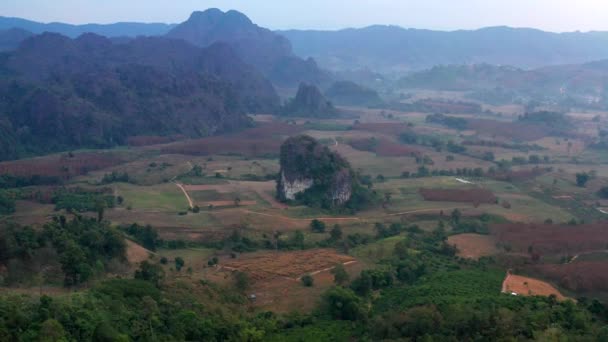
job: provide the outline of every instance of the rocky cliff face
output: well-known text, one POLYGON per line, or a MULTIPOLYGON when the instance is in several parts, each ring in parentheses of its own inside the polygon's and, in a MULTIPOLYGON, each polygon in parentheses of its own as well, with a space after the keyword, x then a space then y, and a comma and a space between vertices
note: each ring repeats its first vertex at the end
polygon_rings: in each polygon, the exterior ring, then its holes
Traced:
POLYGON ((307 136, 297 136, 287 139, 281 148, 281 163, 280 177, 277 184, 277 191, 279 199, 284 201, 302 199, 305 204, 314 206, 333 207, 345 205, 352 197, 354 179, 353 172, 348 162, 338 154, 331 151, 326 147, 318 143, 314 138, 307 136))
POLYGON ((299 87, 296 97, 288 103, 287 103, 282 111, 283 115, 290 116, 314 117, 317 118, 337 116, 338 112, 331 102, 327 100, 316 86, 302 83, 299 87))
POLYGON ((308 82, 316 84, 324 84, 329 82, 331 78, 329 74, 319 68, 314 60, 310 59, 306 61, 293 54, 290 42, 284 37, 255 24, 245 15, 236 11, 223 12, 218 9, 209 9, 203 12, 194 12, 187 21, 178 25, 169 32, 166 36, 176 39, 182 39, 195 45, 205 47, 220 42, 229 44, 243 61, 254 66, 259 70, 275 84, 287 87, 294 87, 300 82, 308 82))

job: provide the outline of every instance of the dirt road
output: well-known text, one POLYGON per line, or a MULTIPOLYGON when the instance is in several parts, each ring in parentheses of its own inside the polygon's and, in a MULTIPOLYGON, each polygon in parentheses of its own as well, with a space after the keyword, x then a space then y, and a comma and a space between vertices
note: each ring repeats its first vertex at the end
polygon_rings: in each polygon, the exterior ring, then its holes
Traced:
POLYGON ((177 182, 175 182, 176 186, 182 191, 186 198, 189 204, 189 208, 193 208, 194 207, 193 202, 189 195, 183 186, 183 185, 177 182))

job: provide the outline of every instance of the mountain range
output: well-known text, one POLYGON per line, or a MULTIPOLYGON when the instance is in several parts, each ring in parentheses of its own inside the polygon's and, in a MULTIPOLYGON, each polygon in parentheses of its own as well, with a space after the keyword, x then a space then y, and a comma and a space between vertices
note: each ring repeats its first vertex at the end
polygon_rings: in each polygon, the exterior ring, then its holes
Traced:
MULTIPOLYGON (((295 88, 299 82, 318 84, 328 81, 329 76, 318 68, 315 61, 323 68, 336 72, 352 70, 368 69, 386 74, 403 73, 425 69, 444 64, 482 64, 508 65, 528 69, 552 65, 583 63, 608 58, 608 32, 585 32, 555 33, 526 28, 492 27, 475 30, 437 31, 377 25, 364 28, 329 31, 299 30, 271 31, 254 24, 243 14, 236 11, 223 12, 217 9, 209 9, 201 12, 194 12, 186 22, 179 24, 154 24, 130 23, 74 25, 59 23, 44 24, 18 18, 0 17, 0 31, 17 28, 36 34, 46 31, 59 33, 73 38, 88 32, 115 38, 168 35, 170 37, 183 39, 200 46, 205 46, 216 41, 227 41, 242 59, 256 66, 269 78, 279 85, 287 84, 295 88), (295 70, 295 76, 286 70, 295 70)), ((9 48, 10 44, 3 43, 5 33, 0 33, 0 50, 9 48)))
POLYGON ((592 32, 552 33, 533 29, 502 27, 493 27, 476 30, 442 31, 407 29, 395 26, 372 26, 367 28, 332 31, 313 31, 291 30, 278 32, 290 40, 296 54, 305 57, 313 57, 322 67, 335 70, 370 68, 375 71, 386 73, 404 73, 444 64, 474 64, 485 63, 497 65, 509 65, 521 68, 534 68, 552 65, 581 63, 608 58, 608 32, 592 32))
POLYGON ((469 92, 471 98, 497 104, 503 104, 516 102, 525 103, 529 101, 558 104, 569 106, 575 105, 580 107, 605 108, 608 104, 608 60, 578 64, 550 66, 529 70, 508 66, 500 66, 485 64, 436 66, 427 70, 412 73, 400 79, 397 83, 400 88, 408 88, 469 92))
POLYGON ((164 35, 175 26, 174 24, 154 23, 134 23, 126 22, 110 24, 94 24, 76 25, 61 23, 42 23, 20 18, 8 17, 0 16, 0 30, 6 30, 16 28, 28 31, 34 34, 49 32, 59 33, 68 37, 75 38, 85 33, 93 33, 109 37, 125 37, 148 36, 164 35))
POLYGON ((0 159, 9 159, 31 154, 36 154, 83 147, 97 148, 125 144, 129 137, 141 135, 182 135, 200 137, 242 128, 251 124, 246 112, 272 112, 281 104, 272 84, 253 67, 243 62, 226 43, 215 43, 205 48, 196 47, 184 41, 158 37, 141 37, 122 43, 115 43, 105 37, 89 33, 73 39, 54 33, 46 33, 25 39, 17 50, 0 54, 0 144, 0 159))

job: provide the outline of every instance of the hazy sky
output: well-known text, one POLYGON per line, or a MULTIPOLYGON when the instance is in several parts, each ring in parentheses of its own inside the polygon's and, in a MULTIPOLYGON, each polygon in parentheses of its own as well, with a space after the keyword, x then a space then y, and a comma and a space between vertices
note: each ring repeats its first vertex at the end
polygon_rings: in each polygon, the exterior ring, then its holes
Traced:
POLYGON ((560 32, 571 31, 608 30, 608 0, 0 0, 0 15, 21 17, 42 22, 58 21, 78 24, 87 23, 109 23, 121 21, 156 22, 167 22, 174 23, 184 21, 192 11, 215 7, 225 10, 235 9, 245 13, 257 24, 273 29, 335 29, 349 27, 360 27, 376 24, 392 24, 405 27, 449 30, 458 29, 470 29, 489 26, 506 25, 516 27, 531 27, 560 32))

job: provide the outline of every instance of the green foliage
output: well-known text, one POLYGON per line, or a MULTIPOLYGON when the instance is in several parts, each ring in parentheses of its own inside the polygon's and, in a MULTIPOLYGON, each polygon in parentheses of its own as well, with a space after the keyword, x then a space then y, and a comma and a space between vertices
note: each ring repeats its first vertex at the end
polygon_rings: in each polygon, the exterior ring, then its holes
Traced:
POLYGON ((608 188, 607 186, 603 186, 598 192, 598 196, 604 199, 608 199, 608 188))
POLYGON ((143 226, 137 224, 134 224, 122 229, 124 231, 137 242, 147 249, 153 251, 155 251, 157 247, 163 245, 163 241, 159 237, 158 233, 156 229, 149 225, 143 226))
POLYGON ((324 233, 326 228, 326 227, 325 223, 316 219, 315 219, 311 221, 310 226, 311 230, 315 233, 324 233))
POLYGON ((433 114, 427 116, 425 121, 429 123, 435 123, 443 125, 454 129, 463 130, 467 129, 468 125, 468 121, 465 119, 456 117, 448 116, 441 114, 433 114))
POLYGON ((104 174, 104 175, 101 181, 101 184, 122 183, 129 183, 131 180, 127 172, 120 173, 115 171, 113 171, 109 174, 104 174))
POLYGON ((349 281, 350 277, 348 273, 346 271, 343 264, 340 263, 335 266, 331 271, 331 272, 334 276, 334 280, 335 284, 342 286, 346 284, 349 281))
POLYGON ((446 272, 438 272, 426 277, 412 286, 399 286, 382 291, 380 297, 374 304, 375 310, 384 311, 392 308, 397 309, 409 308, 413 306, 434 304, 439 305, 448 303, 469 302, 477 299, 490 298, 496 297, 500 292, 501 285, 504 278, 504 271, 492 269, 480 270, 461 270, 446 272))
POLYGON ((341 239, 342 239, 343 233, 341 228, 340 225, 336 224, 335 224, 330 232, 330 240, 335 242, 341 239))
POLYGON ((161 266, 152 263, 146 260, 141 263, 139 269, 135 271, 134 278, 136 279, 148 282, 152 284, 157 287, 160 287, 161 283, 165 277, 164 272, 161 266))
POLYGON ((306 287, 312 287, 314 284, 314 279, 311 275, 307 274, 303 276, 302 276, 301 280, 302 284, 306 287))
POLYGON ((584 173, 576 173, 576 182, 577 186, 581 187, 585 187, 590 178, 590 176, 588 173, 582 172, 584 173))
POLYGON ((178 272, 181 271, 181 270, 185 264, 185 262, 183 258, 181 257, 176 257, 174 261, 175 263, 175 267, 178 272))
POLYGON ((108 195, 101 193, 91 192, 76 188, 77 189, 63 189, 56 192, 51 201, 55 204, 55 210, 60 210, 64 209, 69 211, 82 212, 97 212, 101 202, 105 208, 113 208, 115 204, 115 197, 112 195, 108 195))
POLYGON ((364 319, 367 315, 367 311, 364 303, 352 290, 340 287, 334 287, 326 292, 323 296, 323 311, 334 319, 341 320, 349 320, 354 321, 364 319))
POLYGON ((57 217, 50 223, 46 224, 39 238, 42 242, 50 242, 58 254, 64 275, 64 282, 66 286, 77 285, 88 280, 91 276, 104 270, 104 266, 113 260, 126 261, 126 244, 122 235, 106 223, 101 223, 89 218, 77 217, 70 221, 57 217))
POLYGON ((62 183, 59 177, 40 175, 26 176, 16 176, 8 174, 0 175, 0 189, 18 188, 30 186, 55 185, 62 183))
POLYGON ((15 201, 12 195, 8 192, 4 191, 0 191, 0 215, 7 215, 11 214, 15 212, 15 201))
POLYGON ((251 281, 249 276, 246 272, 236 271, 234 274, 235 281, 235 285, 238 290, 242 292, 246 291, 250 286, 251 285, 251 281))

